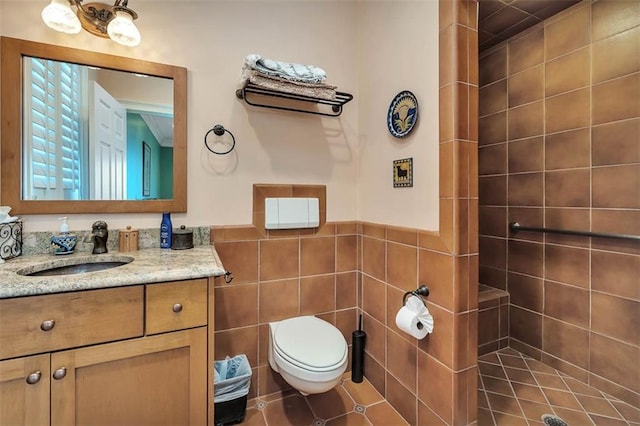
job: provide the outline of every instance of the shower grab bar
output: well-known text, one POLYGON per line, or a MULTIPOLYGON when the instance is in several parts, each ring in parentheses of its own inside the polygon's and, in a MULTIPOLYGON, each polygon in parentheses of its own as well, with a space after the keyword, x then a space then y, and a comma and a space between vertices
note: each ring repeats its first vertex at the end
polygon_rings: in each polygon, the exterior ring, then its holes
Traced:
POLYGON ((519 231, 530 231, 546 233, 550 233, 583 236, 591 237, 610 238, 640 241, 640 236, 635 235, 608 233, 604 233, 585 231, 567 230, 550 228, 536 227, 523 226, 516 222, 511 222, 509 225, 510 230, 515 233, 519 231))

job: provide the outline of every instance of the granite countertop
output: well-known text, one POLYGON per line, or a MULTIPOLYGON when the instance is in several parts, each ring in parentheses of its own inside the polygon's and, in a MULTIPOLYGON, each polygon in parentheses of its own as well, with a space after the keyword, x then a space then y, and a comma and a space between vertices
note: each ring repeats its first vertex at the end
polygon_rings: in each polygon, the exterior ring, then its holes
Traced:
POLYGON ((182 280, 225 275, 225 270, 213 245, 203 245, 185 250, 173 250, 154 248, 128 252, 111 251, 105 254, 95 255, 88 253, 76 253, 67 256, 41 255, 27 255, 8 260, 0 266, 0 299, 24 296, 29 296, 83 290, 151 283, 182 280), (16 271, 27 268, 41 270, 44 264, 59 266, 81 263, 85 261, 115 261, 120 260, 124 257, 134 258, 130 263, 106 270, 69 275, 47 276, 30 276, 20 275, 16 271))

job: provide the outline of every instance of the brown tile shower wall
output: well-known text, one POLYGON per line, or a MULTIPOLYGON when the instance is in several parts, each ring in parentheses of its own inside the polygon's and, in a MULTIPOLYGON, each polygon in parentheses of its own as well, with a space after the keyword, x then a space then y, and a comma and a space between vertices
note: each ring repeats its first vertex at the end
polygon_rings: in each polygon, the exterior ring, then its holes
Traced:
POLYGON ((581 3, 486 52, 480 60, 479 150, 480 224, 480 282, 510 292, 510 345, 579 379, 637 406, 640 402, 640 333, 637 326, 640 319, 640 245, 617 240, 522 232, 509 236, 508 223, 513 221, 532 226, 640 235, 640 38, 640 2, 600 0, 581 3))

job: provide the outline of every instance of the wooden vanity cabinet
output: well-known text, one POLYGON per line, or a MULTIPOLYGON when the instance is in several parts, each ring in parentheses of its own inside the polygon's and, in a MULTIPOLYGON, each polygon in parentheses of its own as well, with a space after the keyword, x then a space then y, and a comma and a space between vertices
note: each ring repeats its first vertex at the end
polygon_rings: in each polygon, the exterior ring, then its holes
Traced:
POLYGON ((208 360, 208 279, 184 281, 0 300, 0 346, 11 346, 3 350, 14 355, 16 341, 23 352, 17 357, 0 361, 0 424, 23 425, 203 425, 207 424, 208 360), (103 300, 99 308, 78 308, 73 312, 55 312, 61 303, 79 299, 94 300, 97 293, 101 298, 116 299, 118 304, 103 300), (104 324, 110 322, 111 309, 125 317, 126 326, 121 325, 121 336, 114 339, 112 329, 101 335, 104 324), (32 339, 42 341, 40 334, 48 334, 41 349, 16 337, 8 340, 6 336, 15 336, 19 328, 30 330, 32 339), (34 307, 29 302, 37 298, 36 303, 44 311, 21 311, 30 318, 25 322, 13 316, 23 308, 16 309, 15 303, 34 307), (78 329, 68 324, 79 324, 70 318, 85 315, 93 318, 78 329), (56 324, 51 330, 43 331, 39 325, 53 318, 56 324), (67 342, 85 341, 88 337, 92 344, 74 345, 67 342), (60 332, 60 339, 66 346, 62 347, 54 331, 60 332), (139 328, 140 332, 132 337, 131 332, 139 328), (53 306, 46 304, 48 297, 52 300, 53 306), (19 320, 13 326, 10 320, 19 320))

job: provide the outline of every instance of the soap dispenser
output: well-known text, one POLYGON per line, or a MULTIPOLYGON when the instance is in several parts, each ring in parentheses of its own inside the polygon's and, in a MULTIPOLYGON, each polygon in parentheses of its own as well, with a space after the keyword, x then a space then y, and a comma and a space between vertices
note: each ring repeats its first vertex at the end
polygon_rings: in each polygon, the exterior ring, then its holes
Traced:
POLYGON ((59 234, 51 237, 51 247, 55 255, 64 255, 73 253, 77 243, 77 236, 69 232, 68 217, 62 217, 58 219, 61 221, 60 225, 59 234))

